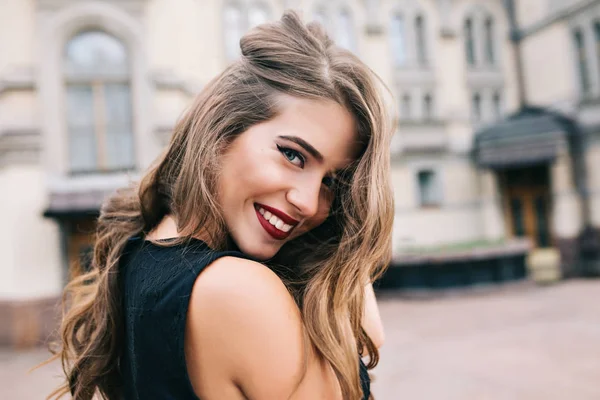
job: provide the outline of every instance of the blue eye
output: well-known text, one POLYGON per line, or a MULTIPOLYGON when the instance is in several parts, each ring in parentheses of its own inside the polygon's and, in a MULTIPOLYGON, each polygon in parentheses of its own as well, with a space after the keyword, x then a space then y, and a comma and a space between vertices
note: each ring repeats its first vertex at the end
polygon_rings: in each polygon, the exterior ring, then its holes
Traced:
POLYGON ((278 150, 282 153, 287 160, 291 163, 302 168, 304 167, 305 161, 303 155, 299 152, 293 149, 284 147, 277 145, 278 150))

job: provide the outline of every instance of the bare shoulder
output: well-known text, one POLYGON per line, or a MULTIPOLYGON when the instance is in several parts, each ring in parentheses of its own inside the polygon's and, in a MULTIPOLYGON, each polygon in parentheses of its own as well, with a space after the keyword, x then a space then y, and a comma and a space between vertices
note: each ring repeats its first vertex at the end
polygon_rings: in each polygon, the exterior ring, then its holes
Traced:
MULTIPOLYGON (((280 278, 265 265, 250 260, 233 257, 222 257, 210 264, 200 275, 195 283, 192 295, 200 298, 224 295, 228 300, 234 300, 238 297, 250 297, 253 301, 270 300, 275 296, 284 301, 289 300, 292 304, 293 300, 280 278)), ((226 303, 230 305, 238 304, 235 300, 232 304, 226 303)))
POLYGON ((233 257, 223 257, 210 264, 196 280, 192 292, 186 326, 186 360, 191 381, 197 394, 206 398, 238 398, 223 391, 239 391, 240 398, 288 398, 302 380, 304 372, 303 366, 304 356, 303 329, 300 311, 283 283, 275 273, 260 263, 233 257))

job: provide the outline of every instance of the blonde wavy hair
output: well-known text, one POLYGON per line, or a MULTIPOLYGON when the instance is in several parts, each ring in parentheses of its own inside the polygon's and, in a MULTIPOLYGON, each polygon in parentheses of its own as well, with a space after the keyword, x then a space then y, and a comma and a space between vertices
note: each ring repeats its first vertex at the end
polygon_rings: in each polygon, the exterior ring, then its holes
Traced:
POLYGON ((379 356, 376 348, 361 327, 364 285, 380 276, 390 260, 393 200, 389 179, 391 129, 376 75, 352 53, 336 46, 318 23, 303 24, 297 14, 287 11, 279 21, 259 26, 245 35, 240 42, 242 56, 208 84, 175 127, 170 143, 164 154, 136 186, 118 192, 103 204, 98 222, 91 272, 76 278, 67 285, 63 297, 64 312, 60 332, 60 342, 53 359, 60 358, 67 381, 49 396, 57 398, 69 393, 76 399, 87 400, 96 395, 106 399, 116 399, 122 396, 122 377, 118 368, 124 339, 124 321, 118 268, 121 254, 130 236, 147 234, 167 215, 173 215, 180 224, 182 240, 197 235, 203 228, 210 226, 211 244, 215 250, 225 250, 231 245, 216 194, 220 156, 230 142, 252 125, 271 119, 278 114, 276 96, 282 94, 317 100, 330 99, 346 107, 355 118, 359 138, 363 146, 360 156, 344 173, 329 215, 324 223, 310 232, 286 244, 269 264, 278 273, 293 295, 301 310, 307 336, 316 349, 330 364, 338 378, 344 399, 362 399, 357 353, 366 348, 370 356, 368 368, 376 366, 379 356))

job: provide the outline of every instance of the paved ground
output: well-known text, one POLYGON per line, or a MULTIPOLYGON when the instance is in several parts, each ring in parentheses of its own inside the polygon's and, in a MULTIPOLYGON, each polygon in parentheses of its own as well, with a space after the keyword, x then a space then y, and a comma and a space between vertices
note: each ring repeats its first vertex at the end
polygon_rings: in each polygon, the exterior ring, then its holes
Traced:
MULTIPOLYGON (((447 296, 411 299, 390 293, 382 295, 380 304, 387 335, 380 364, 374 372, 373 391, 377 400, 415 399, 420 400, 585 400, 600 399, 600 281, 572 281, 555 286, 541 288, 528 284, 513 286, 500 290, 481 289, 476 292, 456 292, 447 296)), ((27 369, 46 358, 43 349, 21 353, 0 351, 0 400, 42 399, 57 382, 55 376, 60 371, 57 364, 27 374, 27 369)))

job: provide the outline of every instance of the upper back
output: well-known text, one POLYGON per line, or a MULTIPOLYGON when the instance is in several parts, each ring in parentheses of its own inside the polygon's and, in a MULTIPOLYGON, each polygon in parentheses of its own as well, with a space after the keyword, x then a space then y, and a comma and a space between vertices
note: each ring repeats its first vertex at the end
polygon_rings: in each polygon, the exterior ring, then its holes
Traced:
POLYGON ((240 252, 215 252, 202 242, 194 239, 189 245, 164 247, 139 239, 132 239, 124 254, 121 271, 123 283, 126 343, 121 363, 127 399, 164 398, 191 399, 265 399, 280 398, 301 399, 316 398, 341 399, 339 385, 332 369, 305 338, 300 310, 279 277, 263 265, 250 260, 240 252))
POLYGON ((226 256, 246 257, 239 252, 214 252, 204 243, 194 239, 187 245, 178 245, 169 247, 161 246, 139 238, 132 238, 128 244, 121 260, 120 270, 123 293, 124 330, 125 340, 121 362, 121 369, 126 399, 168 398, 187 399, 197 399, 188 378, 184 350, 184 336, 190 296, 194 283, 204 268, 216 259, 226 256))

